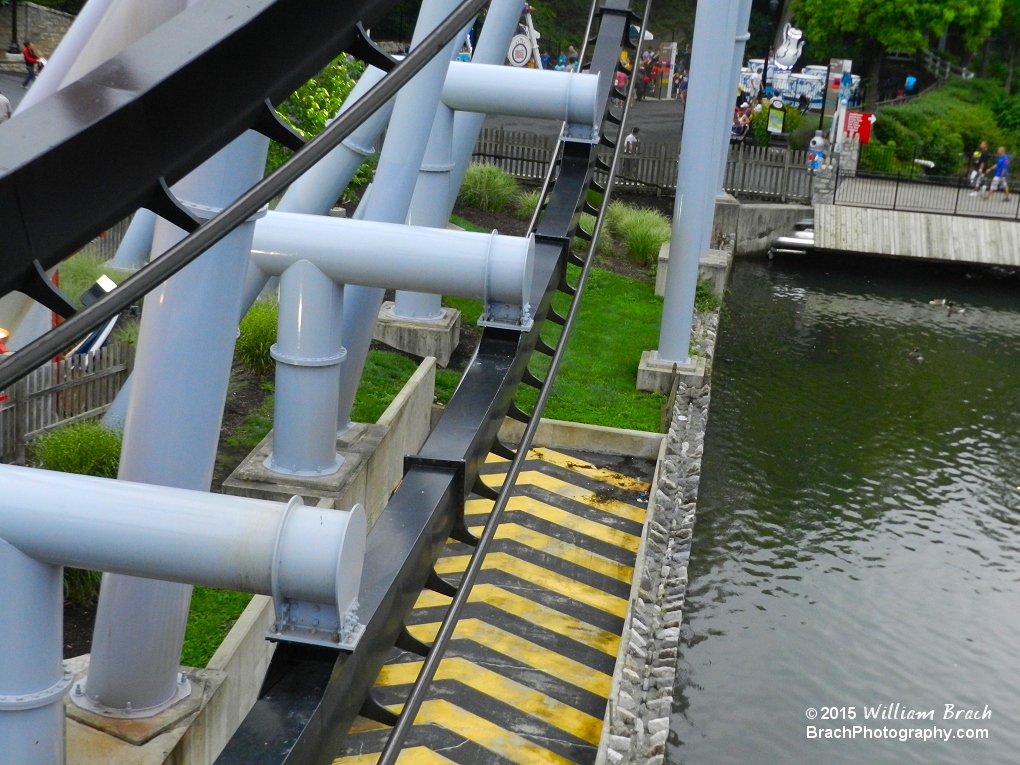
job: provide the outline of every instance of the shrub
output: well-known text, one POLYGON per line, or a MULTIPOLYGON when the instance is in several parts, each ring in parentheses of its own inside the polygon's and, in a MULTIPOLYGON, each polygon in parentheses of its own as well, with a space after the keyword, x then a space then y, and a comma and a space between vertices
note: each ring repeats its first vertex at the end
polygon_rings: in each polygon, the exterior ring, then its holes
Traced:
POLYGON ((501 211, 508 208, 520 192, 516 179, 508 173, 494 166, 474 163, 468 167, 460 192, 459 199, 467 205, 489 211, 501 211))
POLYGON ((608 207, 604 224, 604 229, 614 237, 619 238, 622 236, 624 222, 627 216, 633 208, 620 201, 612 201, 608 207))
MULTIPOLYGON (((613 250, 613 241, 604 224, 597 245, 596 251, 600 254, 611 254, 613 250)), ((587 213, 581 213, 578 224, 578 227, 586 233, 590 235, 594 229, 595 217, 587 213)), ((576 235, 572 241, 571 246, 573 250, 579 252, 586 251, 589 245, 588 241, 576 235)))
POLYGON ((721 305, 721 298, 716 292, 711 281, 703 277, 699 276, 696 289, 695 302, 695 310, 699 312, 713 312, 719 309, 721 305))
POLYGON ((60 427, 39 437, 31 446, 31 460, 36 466, 49 470, 111 478, 115 478, 118 470, 121 445, 121 434, 104 428, 98 421, 85 421, 60 427))
POLYGON ((140 327, 140 319, 131 318, 131 319, 119 321, 116 326, 113 332, 113 339, 130 346, 137 346, 140 327))
POLYGON ((658 254, 662 244, 669 241, 671 233, 670 220, 664 215, 654 210, 642 208, 629 208, 615 224, 619 226, 619 236, 630 259, 649 266, 657 263, 658 254))
POLYGON ((536 190, 528 192, 523 192, 518 195, 515 201, 515 207, 514 212, 518 217, 530 219, 539 201, 539 191, 536 190))
POLYGON ((275 300, 260 300, 254 304, 240 323, 240 334, 235 346, 235 353, 240 362, 257 374, 267 374, 273 371, 275 364, 270 355, 270 348, 276 341, 278 306, 275 300))
MULTIPOLYGON (((34 466, 50 470, 109 478, 115 478, 118 470, 121 445, 121 434, 104 428, 98 421, 86 421, 60 427, 41 436, 31 445, 30 460, 34 466)), ((65 597, 68 602, 80 606, 89 606, 95 603, 99 593, 101 573, 70 568, 64 570, 65 597)))

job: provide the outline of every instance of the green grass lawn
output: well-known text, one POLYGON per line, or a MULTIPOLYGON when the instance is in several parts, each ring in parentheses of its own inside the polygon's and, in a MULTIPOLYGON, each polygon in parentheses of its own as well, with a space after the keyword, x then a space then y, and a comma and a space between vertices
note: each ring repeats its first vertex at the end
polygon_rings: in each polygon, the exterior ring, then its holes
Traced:
MULTIPOLYGON (((598 269, 593 269, 574 330, 544 415, 549 418, 603 426, 658 432, 663 398, 660 394, 641 393, 636 390, 636 377, 641 351, 657 348, 662 299, 654 296, 653 285, 598 269)), ((462 312, 465 323, 476 323, 482 307, 480 301, 445 297, 446 303, 462 312)), ((517 395, 518 405, 530 412, 538 394, 533 389, 522 386, 517 395)), ((548 366, 548 357, 535 353, 530 367, 536 375, 543 378, 548 366)), ((560 328, 548 322, 542 334, 547 343, 554 346, 560 328)), ((569 297, 558 293, 554 303, 558 311, 565 314, 569 306, 569 297)), ((571 266, 571 273, 576 279, 577 269, 571 266)))

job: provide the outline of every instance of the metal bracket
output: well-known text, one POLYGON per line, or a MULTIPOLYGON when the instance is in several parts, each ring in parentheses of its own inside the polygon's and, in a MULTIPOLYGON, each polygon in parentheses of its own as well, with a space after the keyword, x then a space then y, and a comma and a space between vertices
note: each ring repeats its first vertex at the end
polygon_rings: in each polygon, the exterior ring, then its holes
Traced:
POLYGON ((265 108, 251 129, 295 152, 300 150, 307 143, 306 139, 299 134, 288 124, 281 117, 267 98, 264 103, 265 108))
MULTIPOLYGON (((295 496, 289 502, 279 526, 274 548, 271 582, 276 618, 266 636, 269 641, 288 641, 348 651, 355 649, 364 631, 364 625, 358 621, 358 602, 356 598, 347 604, 332 604, 316 603, 283 597, 280 590, 279 577, 280 547, 289 518, 294 508, 304 504, 299 496, 295 496)), ((338 556, 336 577, 338 584, 341 580, 342 556, 338 556)))
POLYGON ((385 72, 391 71, 398 62, 374 43, 360 21, 357 26, 357 35, 353 44, 348 47, 349 54, 369 65, 373 66, 385 72))
POLYGON ((430 646, 414 637, 407 629, 406 625, 403 625, 395 643, 395 647, 401 650, 416 654, 423 657, 427 657, 431 650, 430 646))
POLYGON ((32 269, 28 278, 18 289, 19 291, 65 319, 69 318, 78 312, 69 299, 48 277, 38 260, 33 260, 32 269))
POLYGON ((483 312, 477 323, 480 326, 527 332, 532 329, 534 322, 531 305, 518 306, 492 301, 485 303, 483 312))
POLYGON ((386 726, 391 727, 395 726, 399 720, 399 716, 379 703, 372 695, 370 690, 359 712, 360 716, 386 726))
POLYGON ((155 188, 151 191, 142 206, 147 209, 190 234, 200 226, 202 221, 188 210, 170 189, 164 178, 160 177, 155 188))
POLYGON ((72 684, 73 674, 65 665, 60 679, 50 687, 39 692, 18 694, 0 695, 0 712, 21 711, 38 708, 55 703, 56 699, 65 695, 72 684))
POLYGON ((457 587, 439 576, 433 568, 429 574, 428 578, 425 585, 428 589, 451 598, 456 596, 457 591, 457 587))

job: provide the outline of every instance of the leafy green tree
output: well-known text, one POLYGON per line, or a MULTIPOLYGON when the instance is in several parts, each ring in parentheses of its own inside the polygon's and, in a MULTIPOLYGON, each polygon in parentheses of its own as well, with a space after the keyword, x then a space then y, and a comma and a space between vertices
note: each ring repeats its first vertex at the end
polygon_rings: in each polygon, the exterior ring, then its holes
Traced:
POLYGON ((928 47, 931 38, 940 36, 954 22, 963 30, 967 50, 974 50, 984 41, 999 22, 1003 0, 837 0, 797 0, 794 10, 794 17, 809 41, 832 44, 848 37, 857 39, 868 67, 866 100, 869 110, 876 106, 883 59, 887 49, 915 53, 928 47))
POLYGON ((1020 0, 1002 0, 1002 16, 996 35, 1006 55, 1007 67, 1007 72, 1004 85, 1006 97, 1011 96, 1016 65, 1018 48, 1020 45, 1020 0))

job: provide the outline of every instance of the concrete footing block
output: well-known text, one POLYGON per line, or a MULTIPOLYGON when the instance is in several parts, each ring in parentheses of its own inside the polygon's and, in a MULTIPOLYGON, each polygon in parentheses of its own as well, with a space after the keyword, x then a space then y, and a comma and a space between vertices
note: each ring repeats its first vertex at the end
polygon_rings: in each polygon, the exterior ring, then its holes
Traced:
POLYGON ((637 376, 637 390, 648 392, 656 392, 669 395, 674 377, 678 375, 685 385, 693 387, 701 387, 704 383, 706 372, 706 359, 699 357, 694 357, 690 363, 681 364, 669 361, 659 360, 657 351, 643 351, 640 361, 637 376))
MULTIPOLYGON (((699 277, 706 279, 711 282, 716 293, 722 296, 727 285, 732 264, 732 256, 729 252, 721 250, 710 250, 699 258, 699 277)), ((660 248, 656 274, 655 295, 664 297, 669 258, 669 242, 665 242, 660 248)))
POLYGON ((431 407, 434 399, 436 361, 430 357, 425 359, 398 395, 375 424, 356 423, 337 438, 337 450, 345 459, 337 473, 319 477, 302 477, 277 474, 263 465, 272 450, 273 432, 269 433, 224 482, 222 491, 227 494, 285 502, 295 495, 303 497, 308 505, 323 499, 333 500, 335 509, 346 510, 358 502, 364 505, 370 528, 379 515, 402 476, 404 455, 417 453, 430 432, 431 407))
MULTIPOLYGON (((192 696, 150 719, 118 719, 104 718, 82 709, 65 699, 67 718, 66 739, 66 765, 164 765, 226 679, 227 672, 209 669, 182 668, 192 685, 192 696)), ((89 654, 68 660, 67 664, 77 681, 88 673, 89 654)))
POLYGON ((373 336, 375 340, 402 351, 421 357, 435 357, 439 367, 446 367, 460 340, 461 313, 455 309, 444 306, 442 318, 432 320, 413 320, 394 316, 392 312, 394 303, 387 301, 381 307, 373 336))

